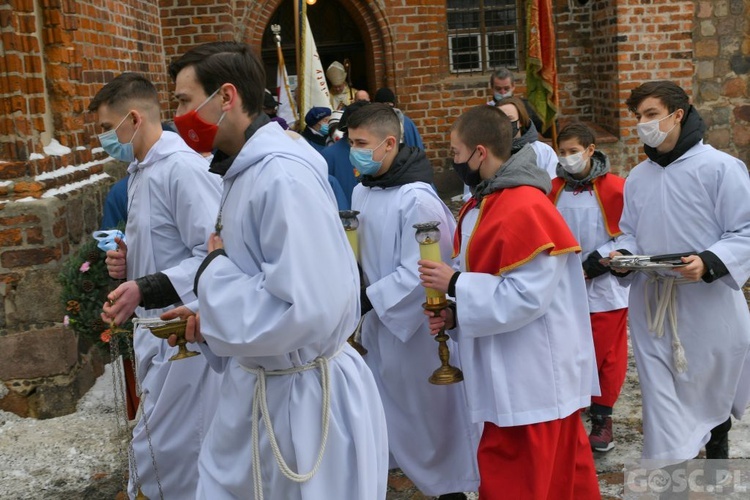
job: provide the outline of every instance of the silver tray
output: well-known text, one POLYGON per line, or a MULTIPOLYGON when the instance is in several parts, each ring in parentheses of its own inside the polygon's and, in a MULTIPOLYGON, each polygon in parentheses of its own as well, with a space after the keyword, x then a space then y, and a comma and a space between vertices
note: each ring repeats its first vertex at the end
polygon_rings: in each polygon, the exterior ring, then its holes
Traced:
POLYGON ((622 256, 616 256, 610 259, 603 259, 613 270, 625 270, 629 271, 640 270, 664 270, 677 269, 688 265, 682 262, 668 261, 664 261, 652 262, 650 256, 642 255, 624 255, 622 256))

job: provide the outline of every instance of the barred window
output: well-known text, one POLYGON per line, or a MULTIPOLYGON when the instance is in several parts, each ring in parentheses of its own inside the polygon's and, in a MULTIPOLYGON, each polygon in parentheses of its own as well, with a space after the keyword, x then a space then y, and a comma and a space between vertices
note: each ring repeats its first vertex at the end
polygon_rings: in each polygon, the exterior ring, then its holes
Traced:
POLYGON ((516 70, 519 65, 518 47, 519 41, 518 33, 519 25, 517 0, 446 0, 450 71, 456 73, 489 71, 501 65, 516 70))

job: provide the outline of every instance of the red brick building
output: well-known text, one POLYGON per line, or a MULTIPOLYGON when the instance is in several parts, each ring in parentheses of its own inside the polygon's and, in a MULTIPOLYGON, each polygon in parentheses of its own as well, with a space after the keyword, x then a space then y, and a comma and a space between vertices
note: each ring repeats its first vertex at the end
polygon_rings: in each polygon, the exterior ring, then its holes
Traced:
MULTIPOLYGON (((143 73, 155 82, 164 100, 164 120, 171 119, 170 87, 165 67, 172 58, 197 44, 218 40, 240 40, 258 47, 269 69, 274 72, 276 56, 269 25, 280 23, 288 71, 294 73, 292 0, 7 0, 0 8, 0 298, 0 338, 12 332, 26 332, 31 340, 34 329, 61 321, 56 279, 60 261, 98 225, 103 196, 113 179, 106 172, 123 172, 100 151, 93 119, 84 111, 95 92, 115 75, 128 70, 143 73)), ((622 105, 630 90, 646 80, 671 79, 685 87, 708 124, 707 142, 750 163, 750 0, 554 0, 561 119, 578 118, 598 126, 601 145, 613 158, 613 164, 624 173, 638 161, 641 153, 633 118, 622 105)), ((307 10, 323 64, 346 57, 352 62, 353 86, 372 91, 387 85, 395 91, 401 109, 416 122, 437 172, 442 174, 447 163, 447 135, 450 124, 465 108, 488 101, 488 74, 498 63, 515 68, 520 91, 524 76, 525 0, 437 0, 401 1, 319 0, 307 10)), ((452 174, 440 175, 438 185, 445 192, 456 185, 452 174)))

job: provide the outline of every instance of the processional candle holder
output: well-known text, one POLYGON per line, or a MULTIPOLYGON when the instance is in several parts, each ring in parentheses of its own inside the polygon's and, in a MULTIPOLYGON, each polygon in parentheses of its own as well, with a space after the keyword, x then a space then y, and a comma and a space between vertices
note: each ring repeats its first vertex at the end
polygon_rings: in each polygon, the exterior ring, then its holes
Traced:
POLYGON ((176 344, 178 348, 178 353, 169 358, 169 362, 188 358, 200 355, 200 352, 192 351, 187 348, 186 330, 187 320, 170 321, 156 320, 141 320, 137 322, 149 330, 155 337, 166 340, 172 335, 176 335, 177 340, 176 344))
MULTIPOLYGON (((439 343, 438 350, 441 366, 435 370, 429 379, 430 383, 437 385, 447 385, 463 381, 463 372, 458 368, 449 364, 450 352, 446 342, 450 339, 443 326, 434 339, 439 343)), ((416 230, 415 238, 419 244, 421 259, 436 262, 442 262, 439 243, 440 239, 439 221, 434 221, 413 225, 416 230)), ((430 311, 434 316, 438 316, 449 304, 445 293, 425 286, 426 302, 421 305, 426 311, 430 311)))
MULTIPOLYGON (((358 235, 357 230, 359 226, 359 222, 358 217, 359 211, 353 210, 344 210, 338 212, 348 240, 354 254, 355 260, 359 263, 359 252, 358 235)), ((348 342, 360 355, 364 356, 368 352, 366 348, 356 340, 356 335, 361 328, 362 320, 361 318, 356 329, 348 338, 348 342)))

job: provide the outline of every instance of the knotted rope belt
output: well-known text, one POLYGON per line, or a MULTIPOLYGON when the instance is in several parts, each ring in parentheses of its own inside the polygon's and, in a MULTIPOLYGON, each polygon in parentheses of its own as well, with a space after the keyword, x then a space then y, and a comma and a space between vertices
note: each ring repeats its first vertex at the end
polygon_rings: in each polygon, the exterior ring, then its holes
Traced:
POLYGON ((687 362, 684 350, 678 335, 677 322, 677 285, 693 282, 682 277, 660 275, 654 272, 646 272, 648 278, 644 287, 644 292, 648 329, 655 334, 657 338, 662 338, 664 334, 664 323, 668 315, 672 334, 672 342, 673 366, 679 374, 687 371, 687 362), (653 288, 656 305, 656 311, 652 314, 649 288, 653 288))
POLYGON ((263 500, 262 474, 260 464, 259 417, 262 417, 265 426, 276 463, 285 477, 294 482, 302 483, 311 479, 317 472, 321 464, 325 450, 329 429, 330 405, 330 386, 328 362, 340 353, 344 348, 345 343, 329 359, 321 355, 308 364, 285 369, 268 371, 261 367, 251 368, 240 365, 245 371, 256 375, 256 380, 251 413, 252 425, 251 437, 252 441, 252 468, 254 488, 254 499, 263 500), (322 400, 321 443, 316 461, 312 469, 307 474, 301 474, 293 471, 283 458, 273 428, 267 402, 266 385, 266 377, 271 376, 283 376, 302 372, 319 367, 321 375, 322 400))

